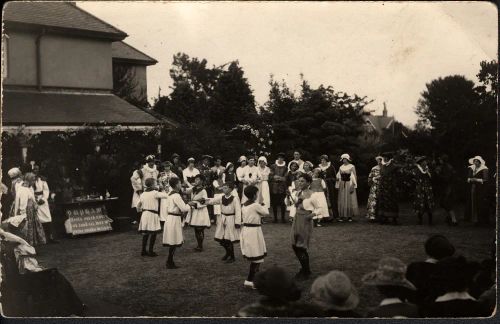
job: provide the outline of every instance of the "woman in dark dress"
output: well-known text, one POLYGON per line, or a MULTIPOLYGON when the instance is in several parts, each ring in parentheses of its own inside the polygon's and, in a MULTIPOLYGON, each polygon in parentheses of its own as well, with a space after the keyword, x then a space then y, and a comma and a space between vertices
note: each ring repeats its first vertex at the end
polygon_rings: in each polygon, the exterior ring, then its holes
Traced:
POLYGON ((432 225, 433 217, 434 199, 431 181, 431 175, 427 163, 427 157, 420 157, 416 159, 416 163, 415 167, 412 172, 415 185, 413 207, 414 207, 414 211, 418 218, 418 224, 422 225, 423 221, 422 219, 424 214, 427 213, 429 225, 432 225))
POLYGON ((337 202, 334 196, 335 192, 336 174, 337 174, 336 170, 334 166, 330 161, 328 155, 325 154, 320 157, 320 162, 319 167, 321 171, 321 178, 325 181, 327 188, 327 197, 328 205, 331 210, 330 214, 334 220, 338 219, 338 211, 337 202))
POLYGON ((385 159, 380 168, 380 180, 377 200, 378 204, 378 215, 380 223, 385 224, 391 219, 393 224, 398 224, 399 208, 397 198, 397 177, 398 167, 393 160, 393 153, 385 153, 381 156, 385 159))
POLYGON ((489 171, 484 161, 481 156, 476 156, 468 160, 470 164, 467 181, 469 184, 469 197, 467 207, 465 214, 465 219, 474 221, 477 225, 489 223, 489 214, 487 208, 489 204, 486 200, 487 194, 487 185, 489 178, 489 171))
POLYGON ((439 195, 439 201, 440 205, 447 213, 446 221, 448 225, 454 226, 458 225, 457 217, 453 208, 455 197, 455 192, 454 187, 456 176, 456 172, 452 165, 448 161, 448 155, 444 155, 439 158, 440 163, 436 169, 437 182, 436 191, 439 195))

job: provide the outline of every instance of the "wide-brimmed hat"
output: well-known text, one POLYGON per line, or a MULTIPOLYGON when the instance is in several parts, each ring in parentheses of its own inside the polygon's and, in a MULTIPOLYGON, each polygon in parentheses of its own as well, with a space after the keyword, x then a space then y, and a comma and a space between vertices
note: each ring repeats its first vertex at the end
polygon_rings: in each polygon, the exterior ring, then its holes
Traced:
POLYGON ((188 164, 190 162, 195 162, 196 161, 195 158, 191 157, 187 159, 188 164))
POLYGON ((418 165, 419 164, 422 162, 427 160, 427 157, 425 156, 420 156, 416 158, 415 161, 418 165))
POLYGON ((178 158, 180 158, 180 155, 176 153, 173 153, 171 158, 173 159, 178 158))
POLYGON ((324 154, 320 156, 320 160, 325 159, 327 161, 329 161, 329 159, 328 155, 324 154))
POLYGON ((379 261, 377 270, 369 273, 362 277, 362 281, 365 285, 376 286, 397 286, 406 288, 412 290, 416 290, 415 286, 411 282, 406 279, 406 265, 400 260, 396 258, 392 257, 385 257, 379 261))
POLYGON ((238 163, 240 163, 244 161, 248 161, 247 160, 246 156, 240 156, 239 160, 238 158, 238 163))
POLYGON ((342 154, 340 158, 340 161, 344 160, 342 159, 347 159, 348 161, 352 161, 350 155, 346 153, 344 154, 342 154))
POLYGON ((299 299, 301 294, 300 290, 291 276, 286 273, 285 270, 279 267, 272 267, 256 274, 254 282, 254 286, 260 294, 271 298, 286 301, 294 301, 299 299))
POLYGON ((260 156, 258 160, 259 163, 262 161, 266 163, 267 165, 267 158, 264 156, 260 156))
POLYGON ((311 287, 311 296, 316 304, 327 309, 337 310, 341 311, 352 310, 356 308, 359 302, 359 297, 356 289, 352 284, 348 276, 344 273, 340 271, 334 270, 325 275, 318 277, 313 283, 311 287))
POLYGON ((474 160, 476 160, 480 161, 481 165, 485 165, 485 163, 484 159, 480 156, 476 156, 474 157, 469 159, 469 161, 468 161, 470 165, 474 164, 474 160))
POLYGON ((283 152, 279 152, 277 155, 278 158, 281 157, 284 159, 286 156, 287 155, 283 152))
POLYGON ((426 254, 433 258, 439 260, 451 256, 455 253, 455 248, 445 236, 441 235, 433 235, 426 241, 424 246, 426 254))
POLYGON ((149 155, 145 157, 145 162, 154 162, 155 160, 155 155, 149 155))
POLYGON ((8 175, 11 179, 19 176, 22 174, 21 170, 17 167, 13 167, 15 168, 11 168, 8 172, 8 175))

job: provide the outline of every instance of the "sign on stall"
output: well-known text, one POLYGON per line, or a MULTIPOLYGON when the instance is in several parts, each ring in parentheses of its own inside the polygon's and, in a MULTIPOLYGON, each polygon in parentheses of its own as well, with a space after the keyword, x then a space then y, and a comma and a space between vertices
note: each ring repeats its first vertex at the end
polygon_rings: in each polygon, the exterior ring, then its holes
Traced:
POLYGON ((108 217, 105 205, 94 205, 92 206, 77 205, 69 206, 66 210, 66 215, 68 218, 69 224, 67 224, 70 229, 71 234, 76 235, 100 232, 113 230, 110 224, 113 221, 108 217))

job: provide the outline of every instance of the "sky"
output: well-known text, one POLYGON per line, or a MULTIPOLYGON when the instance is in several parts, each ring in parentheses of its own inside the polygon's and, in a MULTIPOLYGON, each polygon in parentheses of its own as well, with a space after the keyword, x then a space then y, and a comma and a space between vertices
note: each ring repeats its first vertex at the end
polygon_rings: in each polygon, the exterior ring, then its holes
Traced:
POLYGON ((338 91, 365 96, 374 101, 365 108, 381 115, 384 101, 390 114, 406 125, 413 126, 417 120, 414 109, 426 84, 439 77, 458 74, 475 81, 482 60, 491 60, 497 58, 497 7, 487 2, 245 2, 77 2, 78 6, 127 33, 126 42, 158 60, 156 65, 148 67, 148 98, 157 97, 161 87, 161 95, 169 95, 172 83, 169 74, 174 53, 182 52, 194 57, 207 59, 209 66, 218 66, 237 59, 245 72, 258 104, 264 104, 268 98, 270 74, 277 80, 284 80, 292 89, 299 90, 301 73, 312 86, 329 85, 338 91))

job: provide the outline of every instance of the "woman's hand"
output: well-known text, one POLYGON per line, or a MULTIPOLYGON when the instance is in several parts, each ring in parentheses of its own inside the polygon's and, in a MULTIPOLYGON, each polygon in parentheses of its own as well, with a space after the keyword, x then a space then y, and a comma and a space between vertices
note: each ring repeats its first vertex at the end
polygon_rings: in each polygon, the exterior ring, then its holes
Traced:
POLYGON ((350 190, 350 194, 353 194, 355 190, 356 189, 352 188, 350 190))

